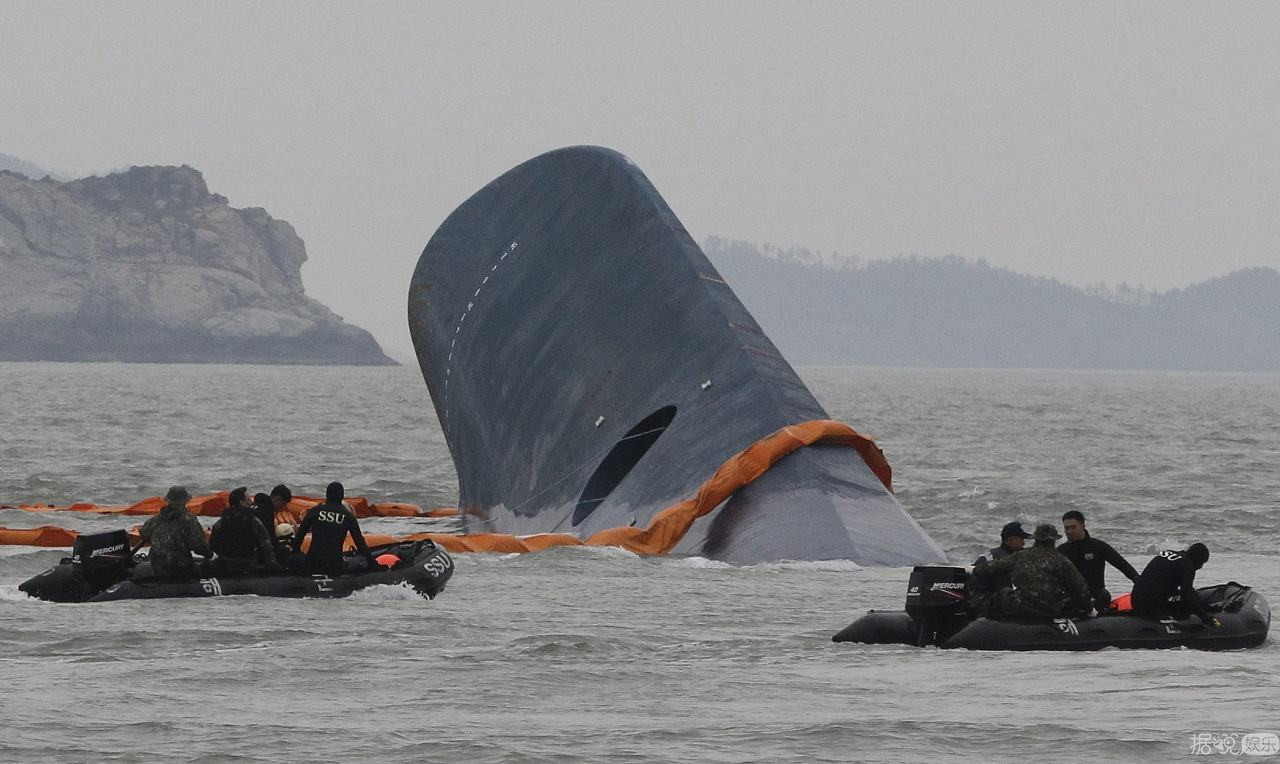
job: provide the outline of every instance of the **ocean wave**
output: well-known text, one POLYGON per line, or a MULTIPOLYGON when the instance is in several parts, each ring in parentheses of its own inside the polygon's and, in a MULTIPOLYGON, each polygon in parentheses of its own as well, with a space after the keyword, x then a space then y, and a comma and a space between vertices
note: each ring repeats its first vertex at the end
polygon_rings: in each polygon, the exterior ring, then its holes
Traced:
POLYGON ((426 599, 410 585, 404 582, 397 584, 389 584, 375 585, 359 590, 350 595, 350 599, 354 601, 373 602, 394 602, 425 601, 426 599))
POLYGON ((670 564, 680 567, 685 567, 697 569, 728 569, 734 567, 730 563, 722 561, 709 559, 703 557, 693 556, 695 557, 673 558, 669 560, 670 564))
POLYGON ((759 563, 742 567, 749 569, 786 571, 784 570, 831 572, 855 572, 864 570, 864 567, 850 560, 795 561, 783 561, 759 563))
POLYGON ((35 599, 20 591, 17 584, 0 585, 0 602, 22 603, 46 606, 55 604, 35 599))
POLYGON ((45 547, 13 545, 15 546, 0 546, 0 560, 8 558, 38 556, 56 555, 60 557, 64 556, 70 551, 69 547, 45 547))

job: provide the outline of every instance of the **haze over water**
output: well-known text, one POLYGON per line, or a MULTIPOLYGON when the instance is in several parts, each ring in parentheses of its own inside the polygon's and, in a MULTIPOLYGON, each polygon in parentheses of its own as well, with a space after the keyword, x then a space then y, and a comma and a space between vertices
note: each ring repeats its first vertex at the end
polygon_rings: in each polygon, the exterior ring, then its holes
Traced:
MULTIPOLYGON (((1183 650, 1005 654, 832 644, 829 637, 869 608, 900 609, 908 570, 860 568, 849 562, 787 562, 737 567, 698 558, 642 558, 610 549, 562 549, 529 556, 458 555, 454 580, 434 602, 394 587, 370 590, 343 601, 299 601, 246 597, 212 600, 56 605, 28 600, 15 586, 59 559, 66 551, 0 546, 0 719, 0 761, 157 760, 276 762, 304 759, 402 761, 760 761, 1079 760, 1161 761, 1191 758, 1192 733, 1280 732, 1280 655, 1274 634, 1261 649, 1217 654, 1183 650)), ((894 468, 898 499, 958 564, 970 563, 1009 519, 1055 522, 1067 508, 1083 510, 1092 530, 1140 567, 1158 550, 1204 540, 1214 555, 1198 579, 1204 584, 1235 579, 1280 602, 1280 431, 1280 375, 804 368, 800 374, 833 416, 876 438, 894 468)), ((7 436, 0 442, 0 502, 130 502, 184 482, 197 494, 246 484, 259 491, 284 480, 298 493, 317 493, 331 479, 343 480, 351 493, 430 506, 452 506, 457 490, 448 454, 417 369, 0 364, 7 436)), ((99 531, 136 520, 0 509, 0 527, 60 525, 99 531)), ((423 528, 428 520, 364 520, 365 529, 396 532, 423 528)), ((1124 578, 1109 570, 1112 591, 1125 591, 1124 578)))

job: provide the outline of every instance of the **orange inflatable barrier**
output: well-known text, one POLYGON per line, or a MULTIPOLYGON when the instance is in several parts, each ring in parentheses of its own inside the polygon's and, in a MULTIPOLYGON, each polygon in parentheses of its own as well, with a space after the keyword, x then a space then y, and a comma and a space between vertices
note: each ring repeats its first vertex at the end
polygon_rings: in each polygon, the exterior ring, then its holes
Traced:
POLYGON ((27 529, 20 529, 0 528, 0 544, 9 545, 21 545, 47 547, 71 547, 78 535, 75 531, 55 526, 42 526, 37 528, 27 529))
MULTIPOLYGON (((450 552, 528 553, 558 546, 617 546, 641 555, 662 555, 670 552, 698 518, 708 514, 738 490, 759 478, 780 460, 800 448, 821 443, 844 445, 855 449, 888 490, 892 491, 891 470, 881 451, 871 439, 858 433, 847 425, 833 420, 813 420, 781 428, 732 456, 700 487, 695 496, 659 511, 646 528, 627 527, 602 530, 585 540, 571 534, 538 534, 520 537, 494 533, 460 534, 428 532, 397 536, 382 534, 364 534, 369 546, 428 539, 450 552)), ((48 526, 37 530, 51 532, 48 536, 8 536, 31 532, 0 528, 0 544, 25 544, 41 546, 70 546, 76 536, 73 531, 48 526), (70 535, 68 540, 48 544, 8 538, 58 538, 57 531, 70 535)), ((322 500, 296 496, 278 515, 276 519, 299 523, 306 511, 322 500)), ((219 514, 226 505, 226 492, 192 500, 188 507, 198 514, 219 514)), ((359 497, 347 500, 361 517, 373 516, 372 506, 410 507, 414 505, 371 505, 359 497)), ((155 498, 144 500, 131 508, 162 500, 155 498)), ((158 507, 153 512, 120 512, 124 514, 154 514, 158 507)))
MULTIPOLYGON (((42 526, 31 529, 17 529, 0 527, 0 545, 19 545, 43 547, 71 547, 79 535, 76 531, 56 526, 42 526)), ((127 531, 130 543, 136 545, 140 540, 137 525, 127 531)))
MULTIPOLYGON (((60 506, 38 503, 13 506, 0 505, 0 509, 16 509, 35 512, 52 512, 56 511, 81 512, 109 515, 155 515, 164 507, 163 497, 156 496, 147 498, 126 506, 99 505, 91 503, 78 503, 65 506, 60 506)), ((372 517, 427 517, 434 518, 454 516, 459 513, 456 508, 438 508, 425 511, 416 505, 405 503, 370 503, 366 497, 355 496, 345 499, 359 518, 372 517)), ((225 491, 191 498, 188 503, 188 510, 197 516, 218 517, 227 508, 229 492, 225 491)), ((323 502, 323 499, 303 496, 294 496, 292 502, 286 508, 290 514, 284 519, 301 518, 310 507, 323 502)))
POLYGON ((586 543, 594 545, 619 546, 641 555, 655 555, 668 553, 685 534, 695 520, 707 514, 741 488, 757 479, 782 458, 802 447, 822 443, 842 444, 855 448, 888 490, 892 491, 890 468, 881 451, 871 439, 861 435, 845 424, 831 420, 815 420, 783 428, 751 445, 728 460, 700 488, 695 497, 660 511, 646 528, 627 527, 604 530, 590 537, 586 543))
POLYGON ((892 471, 881 451, 871 439, 858 433, 847 425, 833 420, 813 420, 780 429, 731 457, 701 486, 694 497, 659 511, 646 528, 626 527, 603 530, 584 540, 570 534, 540 534, 524 537, 501 534, 466 534, 422 533, 401 537, 366 535, 366 540, 372 545, 397 541, 429 539, 451 552, 493 552, 504 553, 541 551, 554 546, 617 546, 641 555, 659 555, 669 553, 687 532, 695 520, 709 513, 738 490, 756 480, 781 459, 802 447, 823 443, 854 447, 888 490, 892 491, 892 471))

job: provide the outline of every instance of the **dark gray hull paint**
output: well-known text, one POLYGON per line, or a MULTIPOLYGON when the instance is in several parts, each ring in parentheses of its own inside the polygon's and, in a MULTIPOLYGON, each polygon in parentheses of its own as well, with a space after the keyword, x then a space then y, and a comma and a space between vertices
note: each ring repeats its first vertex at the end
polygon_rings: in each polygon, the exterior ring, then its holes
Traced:
MULTIPOLYGON (((555 150, 521 164, 483 188, 451 214, 427 244, 415 271, 409 294, 409 323, 418 358, 459 475, 460 503, 469 532, 573 532, 584 538, 601 529, 648 522, 657 511, 692 495, 727 457, 785 425, 828 416, 752 318, 637 166, 616 152, 594 146, 555 150), (629 431, 660 411, 675 406, 675 416, 620 483, 592 476, 629 431), (588 483, 606 486, 599 496, 583 496, 588 483)), ((674 551, 732 561, 850 559, 867 564, 902 565, 946 560, 942 551, 910 518, 851 447, 817 446, 797 451, 695 526, 674 551)))

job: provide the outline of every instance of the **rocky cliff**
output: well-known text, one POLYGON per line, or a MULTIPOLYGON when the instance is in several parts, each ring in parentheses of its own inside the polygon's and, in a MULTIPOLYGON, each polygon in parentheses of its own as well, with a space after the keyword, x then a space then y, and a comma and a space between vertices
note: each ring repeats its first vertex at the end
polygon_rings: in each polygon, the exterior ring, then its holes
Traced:
POLYGON ((135 167, 126 172, 65 182, 0 171, 0 360, 49 360, 338 364, 391 364, 371 334, 348 323, 305 293, 299 271, 307 256, 303 242, 287 222, 273 219, 263 208, 232 209, 225 197, 210 193, 199 171, 185 167, 135 167))

